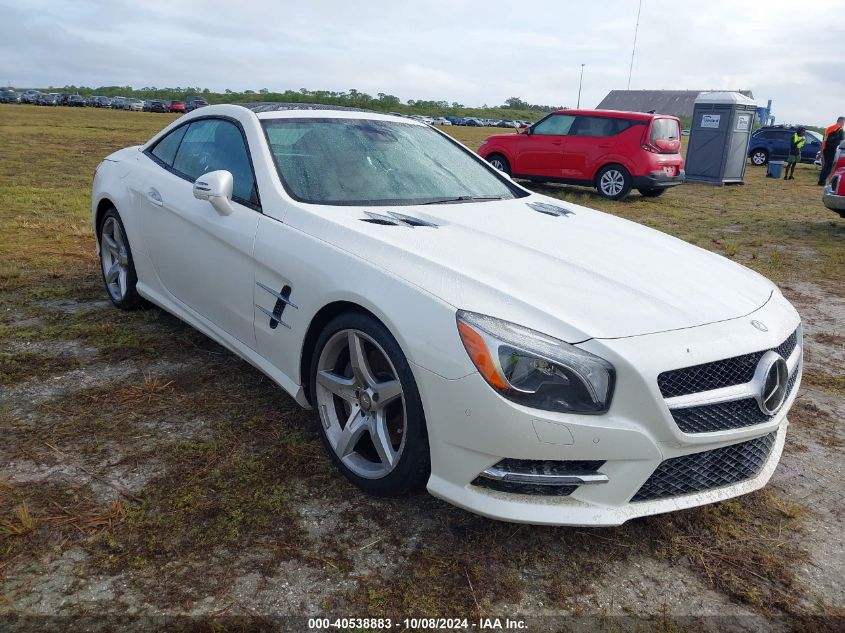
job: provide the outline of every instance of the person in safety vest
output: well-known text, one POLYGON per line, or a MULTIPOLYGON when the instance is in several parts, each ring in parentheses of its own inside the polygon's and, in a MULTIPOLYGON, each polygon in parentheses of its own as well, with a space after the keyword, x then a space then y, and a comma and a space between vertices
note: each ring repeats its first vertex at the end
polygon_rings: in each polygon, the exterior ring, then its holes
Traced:
POLYGON ((845 117, 840 116, 835 123, 825 130, 824 140, 822 146, 822 168, 819 176, 818 185, 822 186, 824 185, 834 166, 834 159, 837 148, 843 140, 843 126, 845 123, 845 117))
POLYGON ((786 161, 786 165, 784 175, 784 180, 790 180, 794 179, 795 165, 801 161, 801 151, 805 144, 806 138, 805 139, 806 132, 804 127, 798 127, 792 137, 789 152, 786 161))

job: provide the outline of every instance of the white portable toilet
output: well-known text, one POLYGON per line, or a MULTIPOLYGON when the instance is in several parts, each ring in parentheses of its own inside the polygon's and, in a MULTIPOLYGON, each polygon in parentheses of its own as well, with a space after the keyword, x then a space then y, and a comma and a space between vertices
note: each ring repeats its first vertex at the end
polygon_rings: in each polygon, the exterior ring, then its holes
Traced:
POLYGON ((743 183, 749 142, 757 106, 755 101, 738 92, 711 92, 700 94, 695 101, 685 164, 686 181, 718 184, 743 183))

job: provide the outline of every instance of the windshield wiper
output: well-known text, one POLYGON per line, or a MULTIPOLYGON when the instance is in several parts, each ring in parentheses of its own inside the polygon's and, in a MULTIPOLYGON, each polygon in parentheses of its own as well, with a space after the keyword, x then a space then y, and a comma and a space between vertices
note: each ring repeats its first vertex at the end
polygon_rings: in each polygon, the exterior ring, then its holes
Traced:
POLYGON ((457 196, 459 197, 444 198, 422 203, 422 205, 443 204, 478 201, 501 200, 504 198, 496 196, 484 197, 486 196, 457 196))

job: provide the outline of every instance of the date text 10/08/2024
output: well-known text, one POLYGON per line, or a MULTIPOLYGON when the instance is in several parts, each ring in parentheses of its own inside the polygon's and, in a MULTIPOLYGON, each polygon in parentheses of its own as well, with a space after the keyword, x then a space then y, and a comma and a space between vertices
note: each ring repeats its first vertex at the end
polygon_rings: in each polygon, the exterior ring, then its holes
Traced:
POLYGON ((389 618, 309 618, 307 628, 311 631, 323 631, 351 629, 388 630, 397 627, 407 630, 503 630, 527 630, 527 625, 522 619, 515 619, 491 617, 489 618, 480 618, 476 621, 465 618, 407 618, 396 620, 389 618))

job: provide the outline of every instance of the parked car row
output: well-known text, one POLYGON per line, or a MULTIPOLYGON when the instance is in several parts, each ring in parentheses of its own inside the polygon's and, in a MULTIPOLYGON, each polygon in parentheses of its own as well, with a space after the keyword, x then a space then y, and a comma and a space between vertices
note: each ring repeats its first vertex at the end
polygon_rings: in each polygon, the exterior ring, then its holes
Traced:
POLYGON ((528 127, 531 123, 527 121, 502 119, 502 120, 480 118, 474 117, 445 117, 451 121, 452 125, 458 125, 474 127, 495 127, 519 129, 528 127))
POLYGON ((184 113, 209 105, 206 100, 198 96, 190 96, 183 101, 158 99, 146 100, 121 96, 110 97, 97 95, 85 97, 78 94, 62 93, 45 93, 35 90, 28 90, 20 93, 10 89, 0 90, 0 103, 22 103, 35 105, 108 108, 132 111, 175 113, 184 113))
POLYGON ((530 126, 531 122, 520 120, 503 120, 474 117, 466 117, 448 116, 434 117, 426 115, 416 115, 418 114, 407 115, 396 112, 388 112, 387 114, 411 119, 425 123, 429 125, 449 126, 454 125, 476 127, 496 127, 520 129, 530 126))

